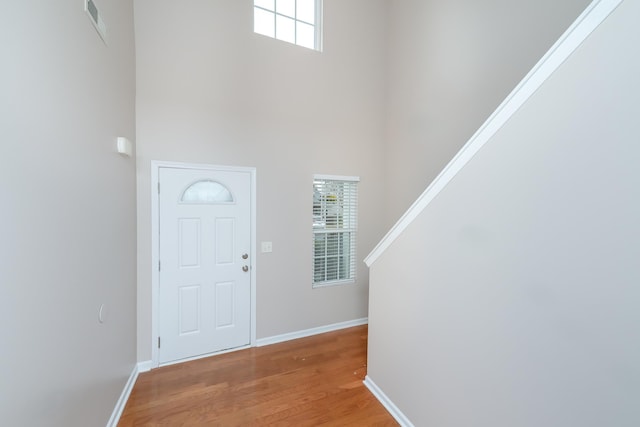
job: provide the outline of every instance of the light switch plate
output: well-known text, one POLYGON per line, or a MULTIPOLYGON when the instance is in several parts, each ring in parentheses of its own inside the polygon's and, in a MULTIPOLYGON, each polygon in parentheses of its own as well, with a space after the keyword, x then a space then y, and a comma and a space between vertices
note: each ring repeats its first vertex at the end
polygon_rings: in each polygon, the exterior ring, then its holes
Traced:
POLYGON ((262 253, 268 253, 272 252, 272 242, 262 242, 261 249, 262 247, 262 253))

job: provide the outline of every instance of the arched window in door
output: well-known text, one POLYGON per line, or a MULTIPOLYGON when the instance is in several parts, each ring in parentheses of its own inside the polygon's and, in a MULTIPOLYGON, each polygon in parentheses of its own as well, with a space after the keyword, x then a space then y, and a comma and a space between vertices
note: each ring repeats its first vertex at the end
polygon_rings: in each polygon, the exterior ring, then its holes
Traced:
POLYGON ((210 180, 201 180, 190 185, 183 193, 180 199, 181 203, 206 204, 232 203, 234 200, 232 194, 225 186, 218 182, 210 180))

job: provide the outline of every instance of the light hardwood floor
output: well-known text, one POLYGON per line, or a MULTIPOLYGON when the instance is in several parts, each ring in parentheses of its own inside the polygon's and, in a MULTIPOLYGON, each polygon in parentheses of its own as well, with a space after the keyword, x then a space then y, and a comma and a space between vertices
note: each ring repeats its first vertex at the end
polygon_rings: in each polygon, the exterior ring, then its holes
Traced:
POLYGON ((366 372, 367 325, 263 347, 249 349, 156 369, 139 376, 118 426, 376 426, 398 426, 395 421, 362 383, 366 372))

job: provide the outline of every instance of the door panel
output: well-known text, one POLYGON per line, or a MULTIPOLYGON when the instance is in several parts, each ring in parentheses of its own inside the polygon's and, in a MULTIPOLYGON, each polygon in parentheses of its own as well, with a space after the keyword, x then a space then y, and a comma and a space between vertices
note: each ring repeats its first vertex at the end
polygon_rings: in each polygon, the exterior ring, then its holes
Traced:
POLYGON ((212 353, 250 344, 251 273, 244 266, 250 267, 250 259, 243 259, 243 254, 250 254, 251 176, 249 172, 219 171, 160 167, 159 172, 160 193, 159 198, 160 226, 159 322, 158 326, 160 339, 159 360, 161 364, 212 353))
POLYGON ((201 303, 200 298, 200 285, 196 286, 181 286, 179 289, 179 317, 180 324, 179 335, 185 335, 200 332, 200 314, 199 312, 201 303))
POLYGON ((232 264, 235 251, 234 245, 235 241, 235 218, 216 218, 215 226, 216 230, 216 261, 217 265, 232 264))
POLYGON ((179 239, 180 243, 179 247, 180 261, 180 268, 195 267, 200 267, 200 219, 196 218, 184 218, 179 220, 179 239))
POLYGON ((216 328, 233 327, 234 323, 234 301, 235 283, 230 282, 216 283, 216 328))

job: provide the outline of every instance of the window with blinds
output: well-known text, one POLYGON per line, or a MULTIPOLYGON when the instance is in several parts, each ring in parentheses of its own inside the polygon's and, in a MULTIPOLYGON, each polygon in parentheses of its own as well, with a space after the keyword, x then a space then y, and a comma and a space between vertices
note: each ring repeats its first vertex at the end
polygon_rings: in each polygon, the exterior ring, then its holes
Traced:
POLYGON ((356 274, 357 192, 357 186, 359 179, 355 177, 339 177, 315 175, 313 185, 313 287, 355 282, 356 274))

